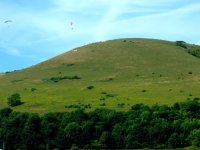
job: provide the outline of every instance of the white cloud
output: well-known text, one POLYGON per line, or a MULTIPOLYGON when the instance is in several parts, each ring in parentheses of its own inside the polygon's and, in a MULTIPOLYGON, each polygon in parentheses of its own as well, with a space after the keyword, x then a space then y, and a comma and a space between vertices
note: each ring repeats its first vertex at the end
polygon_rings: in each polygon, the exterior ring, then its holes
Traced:
MULTIPOLYGON (((122 12, 118 12, 115 14, 111 15, 113 20, 106 25, 109 26, 109 30, 104 30, 106 26, 103 24, 101 29, 103 29, 98 32, 103 33, 108 35, 117 34, 127 34, 131 33, 144 34, 160 34, 167 35, 165 34, 171 35, 188 36, 199 35, 198 31, 198 27, 200 15, 195 16, 193 19, 192 14, 200 14, 200 4, 193 4, 176 9, 168 10, 155 14, 150 14, 152 15, 147 14, 143 16, 136 17, 134 16, 127 19, 117 20, 118 19, 113 19, 116 15, 116 14, 120 14, 122 12)), ((108 23, 107 19, 105 22, 108 23)), ((119 11, 122 9, 118 9, 119 11)))

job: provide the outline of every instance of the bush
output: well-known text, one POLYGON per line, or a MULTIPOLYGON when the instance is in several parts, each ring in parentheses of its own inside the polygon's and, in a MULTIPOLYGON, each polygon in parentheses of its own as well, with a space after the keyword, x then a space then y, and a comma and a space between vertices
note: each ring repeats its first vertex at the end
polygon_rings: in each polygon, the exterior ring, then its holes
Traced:
POLYGON ((8 100, 8 105, 12 107, 17 106, 22 104, 21 99, 21 98, 20 94, 16 93, 14 94, 13 94, 7 98, 8 100))
POLYGON ((51 77, 50 80, 56 83, 57 82, 58 82, 62 80, 78 80, 82 78, 76 75, 73 76, 66 76, 60 77, 62 76, 55 77, 51 77))
POLYGON ((107 98, 111 97, 115 97, 115 95, 113 94, 106 94, 106 97, 109 97, 107 98))
POLYGON ((36 90, 36 88, 31 88, 31 92, 37 91, 36 90))
POLYGON ((90 89, 88 90, 93 89, 96 87, 92 86, 88 86, 87 89, 90 89))
POLYGON ((188 71, 188 74, 192 74, 191 70, 189 73, 188 71))
POLYGON ((104 98, 100 98, 101 101, 106 99, 104 98))
POLYGON ((182 41, 176 41, 176 46, 177 46, 187 49, 186 42, 182 41))
POLYGON ((91 107, 92 109, 91 104, 88 104, 84 105, 84 108, 87 109, 91 109, 91 107))
POLYGON ((102 92, 100 93, 102 94, 106 94, 108 93, 104 91, 102 92))
POLYGON ((107 106, 105 105, 107 104, 104 103, 100 104, 100 106, 107 106))
POLYGON ((200 49, 190 49, 189 48, 188 53, 196 57, 200 58, 200 49))
POLYGON ((120 103, 119 102, 118 107, 122 108, 125 104, 124 103, 120 103))

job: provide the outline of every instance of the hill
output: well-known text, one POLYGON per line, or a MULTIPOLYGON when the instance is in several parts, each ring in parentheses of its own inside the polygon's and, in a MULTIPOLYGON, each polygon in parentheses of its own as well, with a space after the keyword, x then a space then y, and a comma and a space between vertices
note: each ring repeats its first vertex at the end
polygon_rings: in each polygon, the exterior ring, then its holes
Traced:
POLYGON ((200 47, 195 45, 191 45, 183 42, 173 42, 149 39, 120 39, 94 43, 74 49, 37 65, 21 70, 13 72, 9 72, 0 75, 0 108, 7 107, 7 97, 15 92, 20 93, 24 104, 13 109, 23 111, 37 112, 42 113, 52 111, 64 111, 79 107, 83 107, 89 110, 100 107, 103 108, 111 108, 119 110, 128 110, 133 104, 140 103, 151 105, 158 103, 161 104, 170 104, 177 102, 184 101, 189 98, 191 99, 200 97, 199 88, 200 90, 200 59, 194 56, 194 52, 198 51, 200 47))

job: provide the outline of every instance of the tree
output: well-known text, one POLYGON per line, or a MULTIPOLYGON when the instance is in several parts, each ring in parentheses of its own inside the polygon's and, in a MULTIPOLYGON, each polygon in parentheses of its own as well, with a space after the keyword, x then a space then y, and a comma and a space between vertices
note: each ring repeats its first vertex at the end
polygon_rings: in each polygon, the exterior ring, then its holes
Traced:
POLYGON ((14 93, 16 94, 13 94, 7 98, 8 100, 8 105, 12 107, 17 106, 22 104, 21 99, 21 97, 19 93, 14 93))
POLYGON ((195 129, 192 131, 191 132, 189 136, 189 138, 190 144, 191 144, 195 146, 200 147, 200 129, 195 129))
POLYGON ((41 146, 42 141, 42 137, 40 131, 41 127, 40 126, 41 119, 39 118, 38 114, 29 114, 25 124, 24 123, 24 127, 21 133, 21 135, 23 140, 22 141, 25 149, 29 149, 34 150, 42 149, 41 146))
POLYGON ((112 135, 115 141, 115 146, 117 149, 121 149, 125 148, 125 143, 126 133, 127 135, 126 130, 126 126, 123 125, 125 124, 119 123, 117 124, 115 124, 112 131, 112 135))
POLYGON ((71 144, 76 144, 78 146, 82 145, 81 141, 82 142, 81 136, 80 136, 82 132, 82 130, 81 126, 77 123, 75 122, 71 122, 73 123, 69 123, 65 128, 65 130, 64 130, 66 135, 67 141, 68 142, 70 147, 73 145, 71 144))
POLYGON ((113 138, 112 140, 110 132, 106 131, 103 131, 99 139, 100 145, 101 143, 102 148, 112 148, 112 145, 114 148, 113 143, 113 138))

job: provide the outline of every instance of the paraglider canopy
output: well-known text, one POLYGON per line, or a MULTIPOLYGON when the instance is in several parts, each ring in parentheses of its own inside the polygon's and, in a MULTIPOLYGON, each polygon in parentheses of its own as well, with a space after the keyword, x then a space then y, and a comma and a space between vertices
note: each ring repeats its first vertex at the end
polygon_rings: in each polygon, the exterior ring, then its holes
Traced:
POLYGON ((71 20, 70 25, 72 31, 74 28, 73 26, 74 24, 71 20))
POLYGON ((7 20, 3 22, 6 24, 7 23, 11 23, 13 21, 11 20, 7 20))

